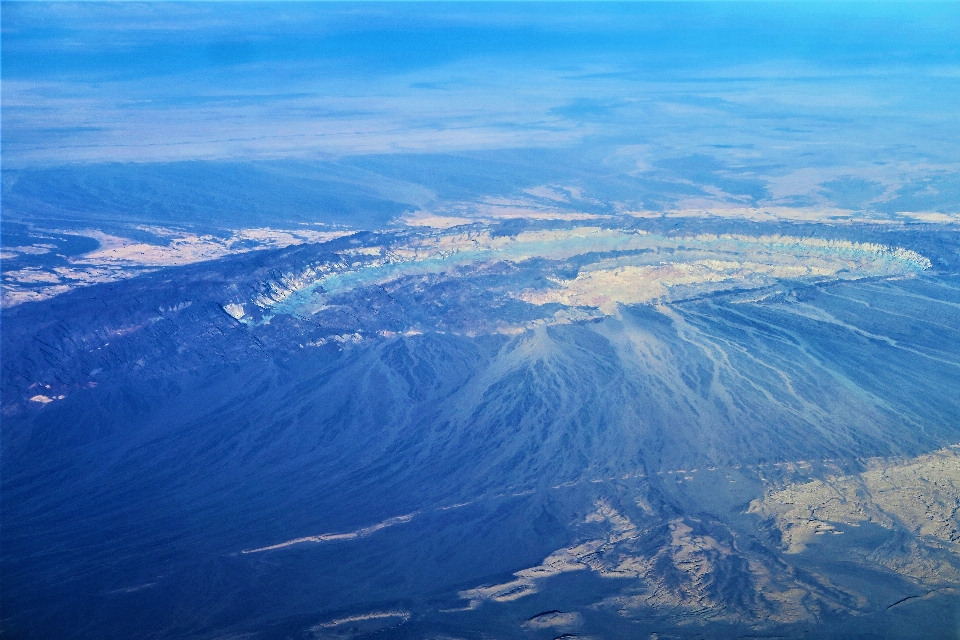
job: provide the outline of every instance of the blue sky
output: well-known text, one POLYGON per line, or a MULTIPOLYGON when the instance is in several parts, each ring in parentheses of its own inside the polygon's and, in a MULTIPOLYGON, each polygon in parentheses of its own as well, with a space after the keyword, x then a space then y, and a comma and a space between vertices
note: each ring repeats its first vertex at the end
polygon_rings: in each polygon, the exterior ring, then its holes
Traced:
POLYGON ((802 194, 840 180, 866 192, 900 187, 921 177, 957 182, 960 109, 960 4, 681 3, 677 4, 457 4, 3 3, 3 160, 6 170, 111 162, 333 160, 375 154, 447 154, 544 149, 620 173, 665 171, 702 186, 704 176, 728 173, 729 187, 749 195, 751 179, 770 203, 804 202, 802 194))

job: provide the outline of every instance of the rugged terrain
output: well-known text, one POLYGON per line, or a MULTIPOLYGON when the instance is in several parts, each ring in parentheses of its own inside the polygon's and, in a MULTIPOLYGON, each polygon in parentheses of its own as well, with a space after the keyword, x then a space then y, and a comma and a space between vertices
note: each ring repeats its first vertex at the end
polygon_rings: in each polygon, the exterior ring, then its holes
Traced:
POLYGON ((934 227, 819 226, 718 224, 679 231, 643 221, 602 223, 532 222, 346 235, 330 241, 246 253, 85 287, 4 312, 3 542, 5 626, 14 637, 181 637, 583 637, 893 636, 921 627, 927 637, 956 637, 960 579, 960 459, 952 446, 960 443, 960 295, 955 237, 934 227))

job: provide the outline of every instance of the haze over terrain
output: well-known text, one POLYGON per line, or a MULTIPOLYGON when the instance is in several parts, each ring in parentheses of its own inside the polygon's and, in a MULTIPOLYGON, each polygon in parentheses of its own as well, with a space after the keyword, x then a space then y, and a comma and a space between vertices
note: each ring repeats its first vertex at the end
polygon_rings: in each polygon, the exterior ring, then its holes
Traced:
POLYGON ((960 4, 588 4, 2 3, 2 8, 2 512, 0 516, 0 631, 12 638, 960 638, 960 4))

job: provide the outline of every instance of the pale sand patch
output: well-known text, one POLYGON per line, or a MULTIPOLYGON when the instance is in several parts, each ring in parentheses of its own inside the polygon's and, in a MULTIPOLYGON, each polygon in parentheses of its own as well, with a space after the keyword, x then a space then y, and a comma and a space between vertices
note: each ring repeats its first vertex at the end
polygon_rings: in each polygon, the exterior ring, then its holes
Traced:
POLYGON ((2 301, 0 301, 0 308, 6 309, 27 302, 35 302, 51 298, 55 296, 70 290, 72 287, 68 285, 47 286, 38 291, 15 288, 5 284, 2 290, 2 301))
POLYGON ((659 267, 643 267, 629 266, 611 270, 601 270, 585 273, 570 281, 561 281, 562 288, 519 293, 516 297, 526 302, 539 305, 557 303, 569 306, 598 307, 603 313, 610 315, 616 313, 618 304, 635 304, 648 302, 664 297, 668 292, 668 287, 679 284, 717 282, 730 278, 720 273, 712 273, 702 265, 670 264, 659 267))
POLYGON ((440 229, 446 229, 458 226, 477 223, 475 219, 456 216, 447 216, 435 214, 419 213, 401 218, 401 222, 407 226, 418 227, 426 227, 440 229))
POLYGON ((951 224, 960 224, 960 214, 949 214, 937 212, 897 212, 897 215, 922 222, 930 223, 951 224))
MULTIPOLYGON (((225 238, 196 234, 159 227, 142 226, 137 228, 171 239, 168 245, 149 244, 95 230, 65 231, 61 233, 94 238, 100 245, 99 249, 70 260, 71 266, 60 266, 50 269, 32 268, 5 272, 1 307, 8 308, 22 303, 48 299, 78 287, 130 278, 160 267, 177 266, 210 260, 259 249, 278 248, 301 244, 325 242, 354 233, 346 230, 318 231, 307 229, 288 230, 265 228, 240 229, 225 238), (43 284, 58 286, 29 286, 43 284)), ((35 245, 45 250, 46 245, 35 245)))
POLYGON ((551 303, 582 307, 594 307, 609 315, 616 313, 618 304, 640 304, 666 299, 674 287, 696 285, 706 292, 718 287, 759 286, 777 279, 823 277, 862 277, 868 275, 895 275, 930 268, 929 261, 913 252, 867 244, 776 236, 762 237, 705 235, 684 239, 686 252, 697 252, 743 256, 746 260, 707 259, 679 261, 658 265, 618 265, 619 259, 599 261, 571 280, 554 280, 555 288, 521 291, 515 297, 528 303, 540 305, 551 303))
POLYGON ((349 231, 282 230, 267 228, 256 228, 236 230, 227 238, 208 235, 200 235, 158 227, 143 227, 143 229, 171 239, 168 245, 158 245, 140 242, 94 230, 82 231, 74 234, 94 238, 101 244, 100 248, 77 259, 73 262, 84 264, 120 263, 141 266, 176 266, 214 259, 235 253, 266 248, 281 248, 293 245, 324 242, 353 233, 349 231), (248 246, 251 241, 256 244, 248 246))
POLYGON ((569 199, 568 195, 557 189, 546 185, 544 185, 522 190, 528 194, 537 197, 551 200, 559 202, 567 202, 569 199))
POLYGON ((592 559, 601 549, 637 536, 637 528, 627 517, 622 515, 605 500, 596 500, 596 511, 586 516, 585 523, 607 523, 610 529, 609 537, 591 540, 553 552, 539 565, 518 571, 513 574, 516 579, 505 583, 479 587, 459 592, 460 597, 470 601, 467 609, 476 609, 483 601, 509 602, 537 593, 539 581, 567 572, 590 569, 598 572, 606 577, 621 577, 616 569, 611 571, 606 567, 599 566, 592 559))
POLYGON ((244 309, 242 304, 231 303, 223 306, 224 310, 232 317, 237 320, 239 320, 244 317, 245 314, 244 309))
POLYGON ((14 252, 21 254, 40 255, 48 253, 55 248, 55 245, 45 244, 34 244, 36 245, 24 246, 19 246, 5 247, 4 250, 14 252))
POLYGON ((409 226, 445 229, 468 224, 489 223, 498 220, 522 219, 531 220, 577 221, 597 219, 608 217, 589 213, 556 211, 552 210, 511 206, 487 205, 481 205, 468 217, 459 215, 423 214, 402 218, 401 222, 409 226))
POLYGON ((484 204, 478 207, 478 214, 482 217, 493 219, 517 219, 573 221, 599 219, 609 217, 581 212, 571 212, 542 208, 505 205, 484 204))
POLYGON ((901 224, 906 221, 916 221, 937 224, 960 224, 960 214, 951 214, 939 212, 898 212, 892 217, 883 216, 879 217, 866 216, 859 211, 833 207, 740 207, 719 205, 705 199, 702 203, 688 200, 681 208, 658 211, 622 211, 622 215, 645 219, 668 218, 716 218, 739 219, 760 222, 788 221, 793 222, 820 222, 874 224, 901 224))
POLYGON ((318 231, 305 229, 287 230, 281 230, 269 228, 252 228, 235 231, 231 245, 238 240, 257 240, 269 246, 279 248, 306 243, 323 243, 341 237, 353 234, 355 232, 346 230, 318 231))
POLYGON ((256 553, 284 548, 304 543, 319 543, 331 541, 350 540, 366 537, 380 530, 400 524, 409 522, 418 514, 414 513, 393 517, 376 524, 350 532, 342 533, 332 533, 303 537, 268 546, 241 551, 242 554, 256 553))
POLYGON ((461 591, 458 595, 462 598, 470 601, 469 608, 474 609, 484 601, 506 602, 513 601, 538 592, 537 581, 567 572, 587 569, 588 565, 581 562, 581 558, 596 552, 604 542, 603 540, 593 540, 576 546, 556 551, 546 558, 540 565, 519 571, 512 574, 518 579, 504 583, 461 591))
POLYGON ((360 255, 371 256, 379 256, 383 254, 383 248, 379 246, 373 246, 369 247, 361 247, 348 249, 341 252, 344 255, 356 256, 360 255))
POLYGON ((374 612, 335 619, 318 625, 313 629, 328 628, 350 623, 374 620, 396 618, 403 621, 409 620, 410 612, 402 610, 396 610, 394 611, 388 611, 374 612))
POLYGON ((26 268, 18 270, 8 271, 4 274, 7 279, 21 284, 36 283, 55 284, 60 282, 60 278, 55 273, 37 268, 26 268))
POLYGON ((98 233, 96 239, 102 242, 102 247, 79 258, 74 262, 88 264, 127 264, 141 266, 175 266, 214 259, 229 254, 229 249, 222 240, 209 236, 198 236, 190 234, 184 234, 171 241, 169 245, 162 246, 136 242, 123 238, 98 233))
POLYGON ((868 522, 889 529, 902 527, 917 536, 916 549, 901 553, 896 550, 878 550, 871 559, 902 574, 930 583, 954 582, 960 578, 960 571, 927 552, 923 547, 944 550, 960 557, 960 522, 956 516, 960 499, 960 458, 954 448, 947 448, 908 460, 876 459, 870 461, 868 470, 858 474, 833 476, 771 490, 766 496, 751 502, 748 512, 773 519, 780 532, 784 551, 789 554, 802 553, 817 535, 839 533, 838 525, 857 526, 868 522))

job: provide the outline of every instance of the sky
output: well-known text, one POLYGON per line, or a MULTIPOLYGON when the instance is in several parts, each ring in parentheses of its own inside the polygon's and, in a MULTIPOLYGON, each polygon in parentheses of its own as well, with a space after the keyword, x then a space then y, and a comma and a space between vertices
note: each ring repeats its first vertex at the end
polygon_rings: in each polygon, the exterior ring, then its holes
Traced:
POLYGON ((383 155, 492 154, 534 150, 552 162, 590 164, 601 174, 666 176, 677 185, 686 181, 703 198, 755 205, 864 207, 864 203, 928 211, 959 210, 960 174, 960 3, 931 4, 737 3, 536 4, 144 3, 6 3, 2 3, 2 156, 4 171, 112 163, 303 161, 340 162, 383 155), (906 188, 929 195, 903 201, 906 188))

